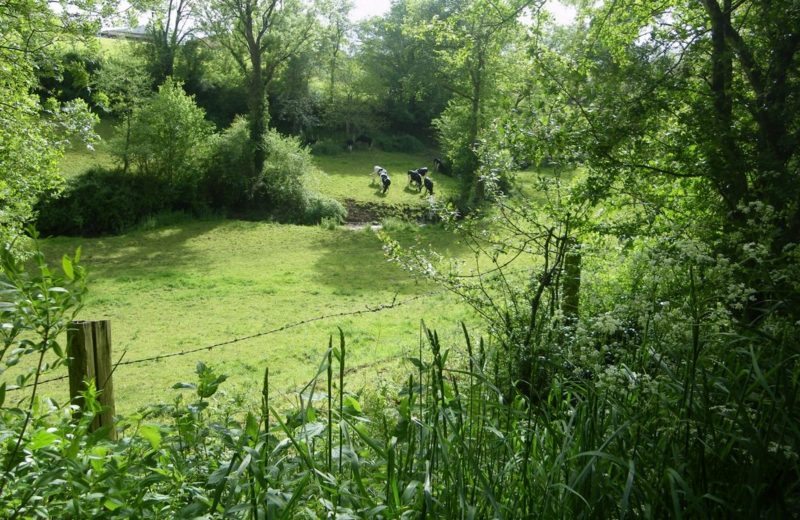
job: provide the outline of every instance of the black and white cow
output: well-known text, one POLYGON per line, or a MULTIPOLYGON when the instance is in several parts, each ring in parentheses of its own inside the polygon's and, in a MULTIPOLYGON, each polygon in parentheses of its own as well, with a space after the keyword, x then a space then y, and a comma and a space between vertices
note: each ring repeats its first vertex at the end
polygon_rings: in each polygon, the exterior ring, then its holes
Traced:
POLYGON ((388 171, 384 168, 376 164, 373 168, 373 174, 371 177, 373 183, 376 178, 380 178, 382 172, 383 173, 387 173, 388 175, 388 171))
POLYGON ((446 174, 449 173, 449 168, 445 162, 439 158, 435 158, 433 159, 434 167, 434 171, 446 174))
POLYGON ((391 183, 391 180, 388 174, 384 169, 380 174, 380 177, 383 188, 382 192, 384 195, 387 191, 391 183))

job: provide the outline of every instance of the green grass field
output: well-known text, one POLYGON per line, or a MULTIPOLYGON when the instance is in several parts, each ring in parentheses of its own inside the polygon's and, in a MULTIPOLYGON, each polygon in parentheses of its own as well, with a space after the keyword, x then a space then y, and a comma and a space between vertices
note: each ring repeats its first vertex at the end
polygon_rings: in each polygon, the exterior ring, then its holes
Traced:
MULTIPOLYGON (((86 320, 111 319, 114 358, 129 361, 206 346, 328 314, 353 311, 414 297, 438 289, 427 281, 415 279, 384 259, 379 238, 372 232, 219 220, 190 222, 151 231, 136 231, 123 236, 92 239, 54 238, 44 241, 45 252, 54 261, 80 244, 89 274, 89 296, 78 318, 86 320)), ((224 389, 256 399, 264 367, 269 365, 275 392, 288 392, 302 385, 313 375, 327 346, 328 338, 340 325, 347 336, 350 366, 364 366, 349 377, 352 384, 379 385, 382 377, 391 377, 400 359, 417 351, 420 319, 447 337, 459 337, 459 320, 471 321, 469 311, 448 294, 440 294, 380 312, 324 320, 209 351, 157 361, 120 367, 114 376, 118 412, 129 413, 146 404, 169 401, 176 392, 170 387, 178 381, 193 381, 195 364, 201 360, 231 376, 224 389)), ((403 242, 423 241, 454 257, 467 254, 450 234, 434 226, 398 233, 403 242)), ((66 399, 67 381, 48 384, 43 394, 66 399)))
POLYGON ((374 150, 357 150, 351 153, 345 152, 337 155, 314 157, 315 163, 323 172, 311 175, 311 186, 328 195, 340 200, 351 199, 356 201, 386 204, 421 205, 429 204, 424 191, 420 192, 408 185, 407 171, 426 165, 430 170, 430 176, 434 182, 434 195, 438 198, 447 198, 458 193, 459 189, 458 181, 450 177, 433 172, 432 153, 410 154, 374 150), (388 170, 392 183, 385 195, 381 193, 382 189, 379 180, 373 173, 373 165, 380 165, 388 170))

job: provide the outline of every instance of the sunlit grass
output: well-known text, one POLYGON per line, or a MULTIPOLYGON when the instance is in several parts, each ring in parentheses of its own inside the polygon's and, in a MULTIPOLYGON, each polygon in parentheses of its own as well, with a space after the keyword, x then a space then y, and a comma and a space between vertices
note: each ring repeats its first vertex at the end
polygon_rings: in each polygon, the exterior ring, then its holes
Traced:
MULTIPOLYGON (((359 310, 438 290, 432 283, 414 278, 384 258, 379 238, 372 232, 219 220, 188 222, 151 231, 136 231, 123 236, 94 239, 56 238, 45 241, 46 254, 53 260, 81 245, 84 263, 89 270, 89 295, 79 320, 111 319, 114 359, 134 360, 205 346, 327 314, 359 310)), ((451 296, 442 294, 376 313, 321 321, 210 351, 141 364, 120 367, 114 376, 117 410, 127 414, 146 404, 169 400, 175 382, 192 380, 195 364, 202 359, 230 376, 228 391, 256 395, 263 369, 269 363, 275 391, 290 391, 312 376, 329 337, 340 325, 349 339, 351 366, 369 366, 350 377, 371 386, 381 374, 398 368, 398 361, 417 347, 420 319, 444 333, 458 334, 458 321, 469 318, 469 312, 451 296)), ((436 226, 397 232, 397 236, 406 244, 419 240, 455 257, 467 253, 450 234, 436 226)), ((48 384, 44 394, 66 399, 67 381, 48 384)))
POLYGON ((325 173, 316 175, 311 181, 322 192, 339 200, 350 199, 360 202, 367 202, 385 204, 428 205, 428 199, 424 190, 420 191, 408 185, 407 170, 428 166, 430 178, 434 181, 434 193, 437 198, 447 198, 459 193, 459 183, 456 179, 434 172, 432 160, 434 156, 432 152, 412 154, 396 152, 386 152, 376 149, 371 150, 357 150, 351 153, 345 152, 330 156, 319 156, 314 158, 315 163, 325 173), (392 183, 386 194, 381 194, 382 188, 379 180, 373 173, 373 165, 379 165, 388 170, 392 183))

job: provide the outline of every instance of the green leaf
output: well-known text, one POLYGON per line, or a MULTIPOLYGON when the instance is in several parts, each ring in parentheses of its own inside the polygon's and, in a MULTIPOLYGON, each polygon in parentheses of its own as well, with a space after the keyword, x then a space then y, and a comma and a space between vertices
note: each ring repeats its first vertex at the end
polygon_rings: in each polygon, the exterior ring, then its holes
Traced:
POLYGON ((248 412, 246 419, 246 428, 245 430, 248 436, 252 439, 257 439, 258 435, 259 427, 259 422, 253 413, 248 412))
POLYGON ((56 434, 49 432, 45 430, 40 430, 35 433, 32 437, 28 447, 30 450, 35 451, 49 446, 56 442, 60 438, 56 434))
POLYGON ((105 508, 111 511, 113 511, 123 506, 124 502, 119 499, 112 497, 110 497, 105 500, 104 505, 105 508))
POLYGON ((158 449, 160 446, 162 438, 159 427, 155 425, 142 425, 139 430, 139 436, 149 442, 153 449, 158 449))
POLYGON ((72 260, 65 254, 62 258, 62 268, 67 278, 74 281, 74 273, 72 260))
POLYGON ((347 395, 343 402, 344 406, 350 408, 357 414, 363 414, 363 411, 359 402, 355 397, 347 395))

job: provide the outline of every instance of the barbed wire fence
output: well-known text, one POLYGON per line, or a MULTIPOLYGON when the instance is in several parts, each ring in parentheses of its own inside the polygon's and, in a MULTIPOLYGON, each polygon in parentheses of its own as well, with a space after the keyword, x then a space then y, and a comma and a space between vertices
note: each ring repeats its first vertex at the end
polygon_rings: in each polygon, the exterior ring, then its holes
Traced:
MULTIPOLYGON (((399 307, 420 300, 446 293, 446 290, 438 290, 425 293, 398 301, 396 292, 391 302, 352 311, 344 311, 316 316, 311 318, 285 324, 275 328, 199 347, 137 359, 123 361, 128 351, 124 350, 113 367, 112 373, 116 371, 118 367, 138 364, 194 354, 200 352, 209 351, 250 340, 274 334, 320 321, 330 319, 376 313, 399 307)), ((42 385, 68 379, 69 375, 63 375, 20 386, 11 386, 7 388, 8 392, 17 391, 32 387, 36 385, 42 385)), ((375 365, 371 363, 354 368, 362 369, 375 365)))

